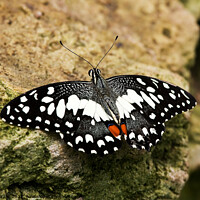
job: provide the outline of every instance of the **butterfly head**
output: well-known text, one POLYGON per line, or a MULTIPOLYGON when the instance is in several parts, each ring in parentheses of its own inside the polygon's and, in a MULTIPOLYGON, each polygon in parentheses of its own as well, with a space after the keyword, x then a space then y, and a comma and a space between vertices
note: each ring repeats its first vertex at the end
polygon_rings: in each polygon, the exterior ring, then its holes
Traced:
POLYGON ((91 68, 88 72, 88 74, 91 78, 92 82, 96 85, 97 85, 98 80, 102 79, 101 74, 101 73, 100 69, 94 68, 92 70, 91 68))

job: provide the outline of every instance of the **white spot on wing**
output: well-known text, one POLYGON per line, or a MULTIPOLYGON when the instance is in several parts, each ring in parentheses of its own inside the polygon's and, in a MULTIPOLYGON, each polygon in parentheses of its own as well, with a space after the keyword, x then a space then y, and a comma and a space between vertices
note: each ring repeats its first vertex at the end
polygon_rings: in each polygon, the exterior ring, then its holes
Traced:
POLYGON ((97 151, 95 150, 91 150, 91 154, 97 154, 97 151))
POLYGON ((152 81, 158 83, 158 80, 157 80, 153 78, 151 78, 152 81))
POLYGON ((20 112, 17 108, 13 109, 17 112, 20 112))
POLYGON ((45 106, 40 106, 40 111, 43 112, 47 109, 46 108, 45 106))
POLYGON ((59 134, 62 140, 64 138, 64 134, 61 133, 59 134))
POLYGON ((47 94, 50 95, 54 93, 54 87, 48 87, 48 91, 47 94))
POLYGON ((56 113, 58 117, 62 119, 64 117, 65 113, 65 100, 64 99, 60 99, 56 108, 56 113))
POLYGON ((155 109, 155 103, 152 101, 150 97, 146 95, 142 90, 141 92, 140 92, 144 100, 154 109, 155 109))
POLYGON ((171 93, 175 94, 175 91, 173 90, 171 90, 171 93))
POLYGON ((145 136, 149 134, 147 128, 145 127, 143 128, 142 129, 142 130, 145 136))
POLYGON ((171 108, 174 106, 172 104, 168 104, 168 107, 171 108))
POLYGON ((141 142, 139 141, 144 141, 144 137, 143 139, 142 135, 138 135, 138 141, 141 142))
POLYGON ((91 100, 90 99, 84 109, 83 114, 84 115, 85 115, 89 116, 93 118, 96 110, 96 102, 95 102, 91 100))
POLYGON ((159 141, 159 139, 156 139, 155 143, 158 143, 159 141))
POLYGON ((116 147, 114 147, 113 150, 116 151, 119 149, 116 147))
POLYGON ((105 154, 103 155, 108 154, 108 151, 106 149, 103 153, 105 154))
POLYGON ((47 97, 43 97, 41 101, 45 103, 49 103, 54 100, 53 99, 53 98, 46 96, 47 97))
POLYGON ((131 141, 134 137, 135 139, 135 133, 134 132, 130 132, 129 137, 129 138, 131 141))
POLYGON ((159 95, 156 96, 161 100, 164 100, 163 96, 159 94, 159 95))
POLYGON ((136 119, 135 116, 134 117, 131 113, 131 117, 134 121, 136 119))
POLYGON ((185 101, 187 102, 185 103, 190 104, 190 101, 188 100, 185 101))
POLYGON ((133 148, 137 148, 138 147, 134 144, 130 146, 133 148))
POLYGON ((94 119, 93 118, 91 121, 91 125, 93 125, 94 127, 95 123, 94 119))
POLYGON ((22 104, 17 105, 21 108, 23 108, 25 106, 22 104))
POLYGON ((34 90, 30 93, 29 94, 30 96, 34 94, 35 94, 36 90, 34 90))
POLYGON ((38 94, 36 92, 34 95, 35 100, 38 100, 38 94))
POLYGON ((45 120, 45 123, 49 125, 50 125, 50 121, 49 120, 45 120))
POLYGON ((176 98, 176 96, 174 94, 170 93, 169 92, 170 97, 175 100, 176 98))
POLYGON ((152 134, 157 134, 156 130, 154 129, 156 128, 150 128, 151 135, 152 134))
POLYGON ((163 83, 164 88, 169 89, 170 88, 168 84, 164 82, 163 83))
POLYGON ((12 114, 10 117, 11 120, 14 120, 15 118, 12 114))
POLYGON ((104 121, 111 119, 112 119, 105 111, 100 104, 97 103, 96 106, 96 111, 97 115, 94 116, 95 120, 98 121, 98 118, 95 117, 98 116, 104 121))
POLYGON ((6 119, 4 118, 2 118, 2 121, 6 122, 6 119))
POLYGON ((122 98, 127 95, 123 95, 123 97, 120 97, 120 95, 117 99, 117 100, 124 108, 125 109, 129 112, 130 112, 135 109, 126 99, 127 98, 122 98))
POLYGON ((155 89, 149 86, 148 88, 147 86, 147 91, 153 93, 155 92, 155 89))
POLYGON ((27 114, 29 112, 30 108, 31 107, 25 106, 22 110, 23 112, 27 114))
POLYGON ((18 117, 18 120, 21 121, 22 121, 22 117, 18 117))
POLYGON ((132 103, 136 103, 138 105, 142 108, 141 102, 143 102, 143 98, 139 95, 136 93, 137 92, 131 89, 128 89, 127 92, 129 99, 133 100, 132 101, 132 103))
POLYGON ((83 148, 79 148, 78 151, 85 152, 85 150, 83 148))
POLYGON ((74 94, 74 95, 69 96, 68 101, 66 106, 68 110, 72 110, 71 109, 73 110, 73 113, 75 116, 78 110, 80 102, 81 103, 78 97, 76 97, 78 96, 74 94))
POLYGON ((156 115, 153 113, 152 113, 148 116, 152 119, 155 119, 156 115))
POLYGON ((151 93, 149 94, 153 101, 154 100, 156 103, 160 104, 160 102, 156 96, 151 93))
POLYGON ((136 78, 136 79, 140 84, 145 85, 146 85, 145 81, 144 83, 143 80, 140 78, 136 78))
POLYGON ((40 121, 42 121, 41 117, 37 116, 35 120, 36 121, 42 122, 40 121))
POLYGON ((67 142, 67 146, 68 144, 70 147, 74 147, 73 146, 71 142, 67 142))
POLYGON ((185 91, 181 89, 181 93, 188 99, 190 98, 185 94, 185 91))
POLYGON ((55 108, 55 104, 53 103, 51 103, 48 107, 47 111, 48 115, 50 115, 54 112, 55 108))
POLYGON ((27 119, 27 122, 30 123, 33 121, 31 119, 27 119))
POLYGON ((20 99, 21 102, 26 102, 28 99, 27 100, 26 96, 22 96, 20 99))
POLYGON ((104 141, 100 139, 100 140, 97 141, 97 144, 100 149, 101 146, 105 146, 105 142, 104 141))
POLYGON ((91 142, 93 143, 94 142, 93 137, 92 135, 88 134, 86 134, 85 137, 86 143, 91 142))
POLYGON ((105 136, 105 140, 108 142, 111 142, 109 141, 114 142, 114 139, 110 136, 106 135, 108 136, 105 136))
POLYGON ((58 128, 60 127, 60 124, 56 123, 53 125, 58 128))
POLYGON ((11 108, 9 104, 7 107, 7 115, 11 114, 10 113, 10 108, 11 108))
POLYGON ((66 121, 65 125, 69 127, 70 128, 74 127, 72 126, 74 125, 70 122, 68 121, 66 121))
POLYGON ((82 136, 77 136, 75 140, 75 143, 78 144, 79 142, 83 142, 83 140, 82 136))

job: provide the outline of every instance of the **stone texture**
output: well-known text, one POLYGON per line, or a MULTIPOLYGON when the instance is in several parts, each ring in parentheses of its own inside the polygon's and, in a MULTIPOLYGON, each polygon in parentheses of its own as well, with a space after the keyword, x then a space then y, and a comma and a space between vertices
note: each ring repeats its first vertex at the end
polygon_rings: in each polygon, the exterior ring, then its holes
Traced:
MULTIPOLYGON (((198 28, 192 15, 177 1, 172 0, 159 2, 154 0, 147 1, 135 0, 116 1, 112 0, 84 1, 62 1, 53 0, 49 1, 41 0, 32 1, 28 0, 10 1, 1 0, 0 5, 0 103, 0 108, 19 94, 31 88, 57 81, 74 80, 88 80, 87 72, 90 66, 60 46, 59 40, 63 41, 68 47, 87 59, 95 65, 111 45, 115 35, 119 35, 118 42, 100 66, 103 75, 107 77, 119 74, 142 74, 162 79, 188 89, 188 82, 182 77, 189 78, 188 68, 192 64, 194 57, 194 50, 198 35, 198 28)), ((19 199, 36 198, 65 199, 174 199, 178 197, 183 186, 188 177, 188 149, 187 145, 188 139, 187 131, 188 121, 184 115, 180 115, 167 123, 167 129, 161 142, 149 152, 133 150, 124 144, 121 150, 114 154, 103 157, 85 155, 67 147, 56 134, 48 134, 40 131, 23 129, 0 122, 0 198, 15 198, 19 199)))
POLYGON ((200 1, 198 0, 180 0, 193 15, 194 15, 197 20, 200 19, 200 1))

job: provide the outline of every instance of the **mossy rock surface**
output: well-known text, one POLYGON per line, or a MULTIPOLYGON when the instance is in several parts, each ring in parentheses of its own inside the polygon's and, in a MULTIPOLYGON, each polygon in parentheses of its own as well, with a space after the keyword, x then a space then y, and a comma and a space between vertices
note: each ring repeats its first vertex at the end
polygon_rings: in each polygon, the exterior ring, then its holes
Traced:
MULTIPOLYGON (((184 9, 178 1, 163 1, 159 4, 154 1, 132 1, 128 0, 122 1, 103 0, 95 1, 22 1, 0 1, 0 18, 2 22, 0 30, 0 108, 16 96, 29 89, 53 82, 79 80, 89 80, 87 73, 90 66, 61 47, 58 40, 60 40, 71 49, 88 60, 95 65, 110 46, 115 36, 120 35, 116 45, 104 60, 100 67, 104 78, 120 74, 139 74, 151 76, 167 81, 189 90, 188 84, 189 74, 188 69, 193 62, 195 44, 197 40, 198 28, 192 15, 184 9)), ((23 129, 19 127, 11 126, 0 120, 0 199, 28 199, 32 198, 41 199, 137 199, 177 199, 184 184, 188 177, 188 124, 187 115, 179 115, 167 123, 166 131, 160 143, 149 152, 130 149, 125 143, 117 153, 102 157, 80 153, 66 146, 57 134, 51 134, 36 130, 23 129)))

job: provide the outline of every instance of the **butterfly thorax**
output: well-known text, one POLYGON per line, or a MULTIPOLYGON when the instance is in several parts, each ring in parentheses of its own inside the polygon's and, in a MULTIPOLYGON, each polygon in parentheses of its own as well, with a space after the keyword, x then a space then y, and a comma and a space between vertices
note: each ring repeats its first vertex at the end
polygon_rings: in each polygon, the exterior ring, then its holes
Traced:
POLYGON ((102 106, 108 115, 110 115, 116 123, 120 125, 121 121, 119 116, 119 112, 117 107, 116 104, 117 96, 113 91, 108 85, 106 81, 100 74, 100 70, 94 68, 92 74, 90 71, 89 74, 91 73, 92 77, 92 82, 94 85, 94 94, 98 94, 98 98, 100 99, 96 99, 96 95, 94 98, 98 101, 100 101, 102 106))

